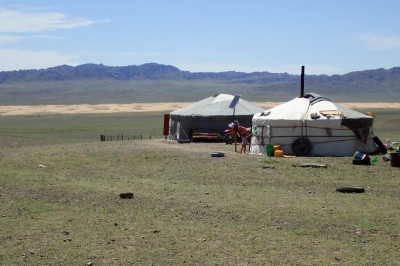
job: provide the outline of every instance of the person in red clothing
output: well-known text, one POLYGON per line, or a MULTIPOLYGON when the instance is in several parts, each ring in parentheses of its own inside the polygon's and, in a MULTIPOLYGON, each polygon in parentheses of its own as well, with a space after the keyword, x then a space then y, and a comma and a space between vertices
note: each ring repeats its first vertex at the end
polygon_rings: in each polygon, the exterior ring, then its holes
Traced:
POLYGON ((248 136, 246 132, 242 134, 242 145, 240 153, 244 153, 245 155, 246 151, 246 150, 248 142, 248 136))

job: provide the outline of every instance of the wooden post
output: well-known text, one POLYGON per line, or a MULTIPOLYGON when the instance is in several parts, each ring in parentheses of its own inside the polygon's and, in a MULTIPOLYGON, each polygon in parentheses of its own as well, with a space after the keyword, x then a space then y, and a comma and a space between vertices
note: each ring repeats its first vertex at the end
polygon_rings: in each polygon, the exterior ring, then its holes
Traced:
POLYGON ((233 128, 234 139, 235 147, 235 152, 237 152, 237 137, 238 127, 236 124, 233 128))
POLYGON ((167 137, 169 134, 169 126, 170 114, 164 114, 164 121, 163 130, 163 134, 165 138, 166 140, 167 138, 167 137))

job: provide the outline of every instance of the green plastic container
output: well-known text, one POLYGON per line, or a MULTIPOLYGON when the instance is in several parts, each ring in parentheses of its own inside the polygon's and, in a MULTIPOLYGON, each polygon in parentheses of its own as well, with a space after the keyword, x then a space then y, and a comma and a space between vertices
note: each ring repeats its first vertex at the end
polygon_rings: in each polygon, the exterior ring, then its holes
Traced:
POLYGON ((266 155, 269 156, 274 156, 274 152, 273 147, 275 145, 271 144, 267 144, 266 147, 266 155))

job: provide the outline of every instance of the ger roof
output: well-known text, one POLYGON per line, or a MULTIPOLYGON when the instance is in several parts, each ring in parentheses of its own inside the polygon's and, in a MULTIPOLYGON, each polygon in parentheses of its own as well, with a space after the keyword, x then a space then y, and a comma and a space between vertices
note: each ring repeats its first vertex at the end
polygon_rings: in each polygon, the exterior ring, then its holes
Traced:
MULTIPOLYGON (((231 116, 233 113, 233 109, 229 107, 234 97, 233 95, 225 94, 219 94, 212 96, 184 107, 176 110, 170 113, 171 115, 194 116, 231 116)), ((235 108, 235 115, 253 115, 261 112, 265 109, 240 98, 235 108)))
POLYGON ((309 93, 303 97, 295 98, 289 101, 274 107, 261 113, 256 115, 259 117, 264 117, 270 120, 299 120, 308 119, 312 120, 311 115, 315 113, 326 111, 337 111, 340 115, 339 119, 360 119, 358 118, 373 119, 366 115, 359 112, 343 106, 339 104, 333 102, 329 99, 325 97, 313 93, 309 93))

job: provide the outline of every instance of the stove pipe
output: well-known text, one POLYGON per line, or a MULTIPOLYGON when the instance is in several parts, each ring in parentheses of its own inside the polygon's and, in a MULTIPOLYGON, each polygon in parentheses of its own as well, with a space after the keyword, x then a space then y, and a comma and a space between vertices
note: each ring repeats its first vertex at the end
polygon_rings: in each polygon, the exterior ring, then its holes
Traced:
POLYGON ((304 97, 304 66, 302 66, 301 75, 301 91, 300 96, 301 98, 304 97))

